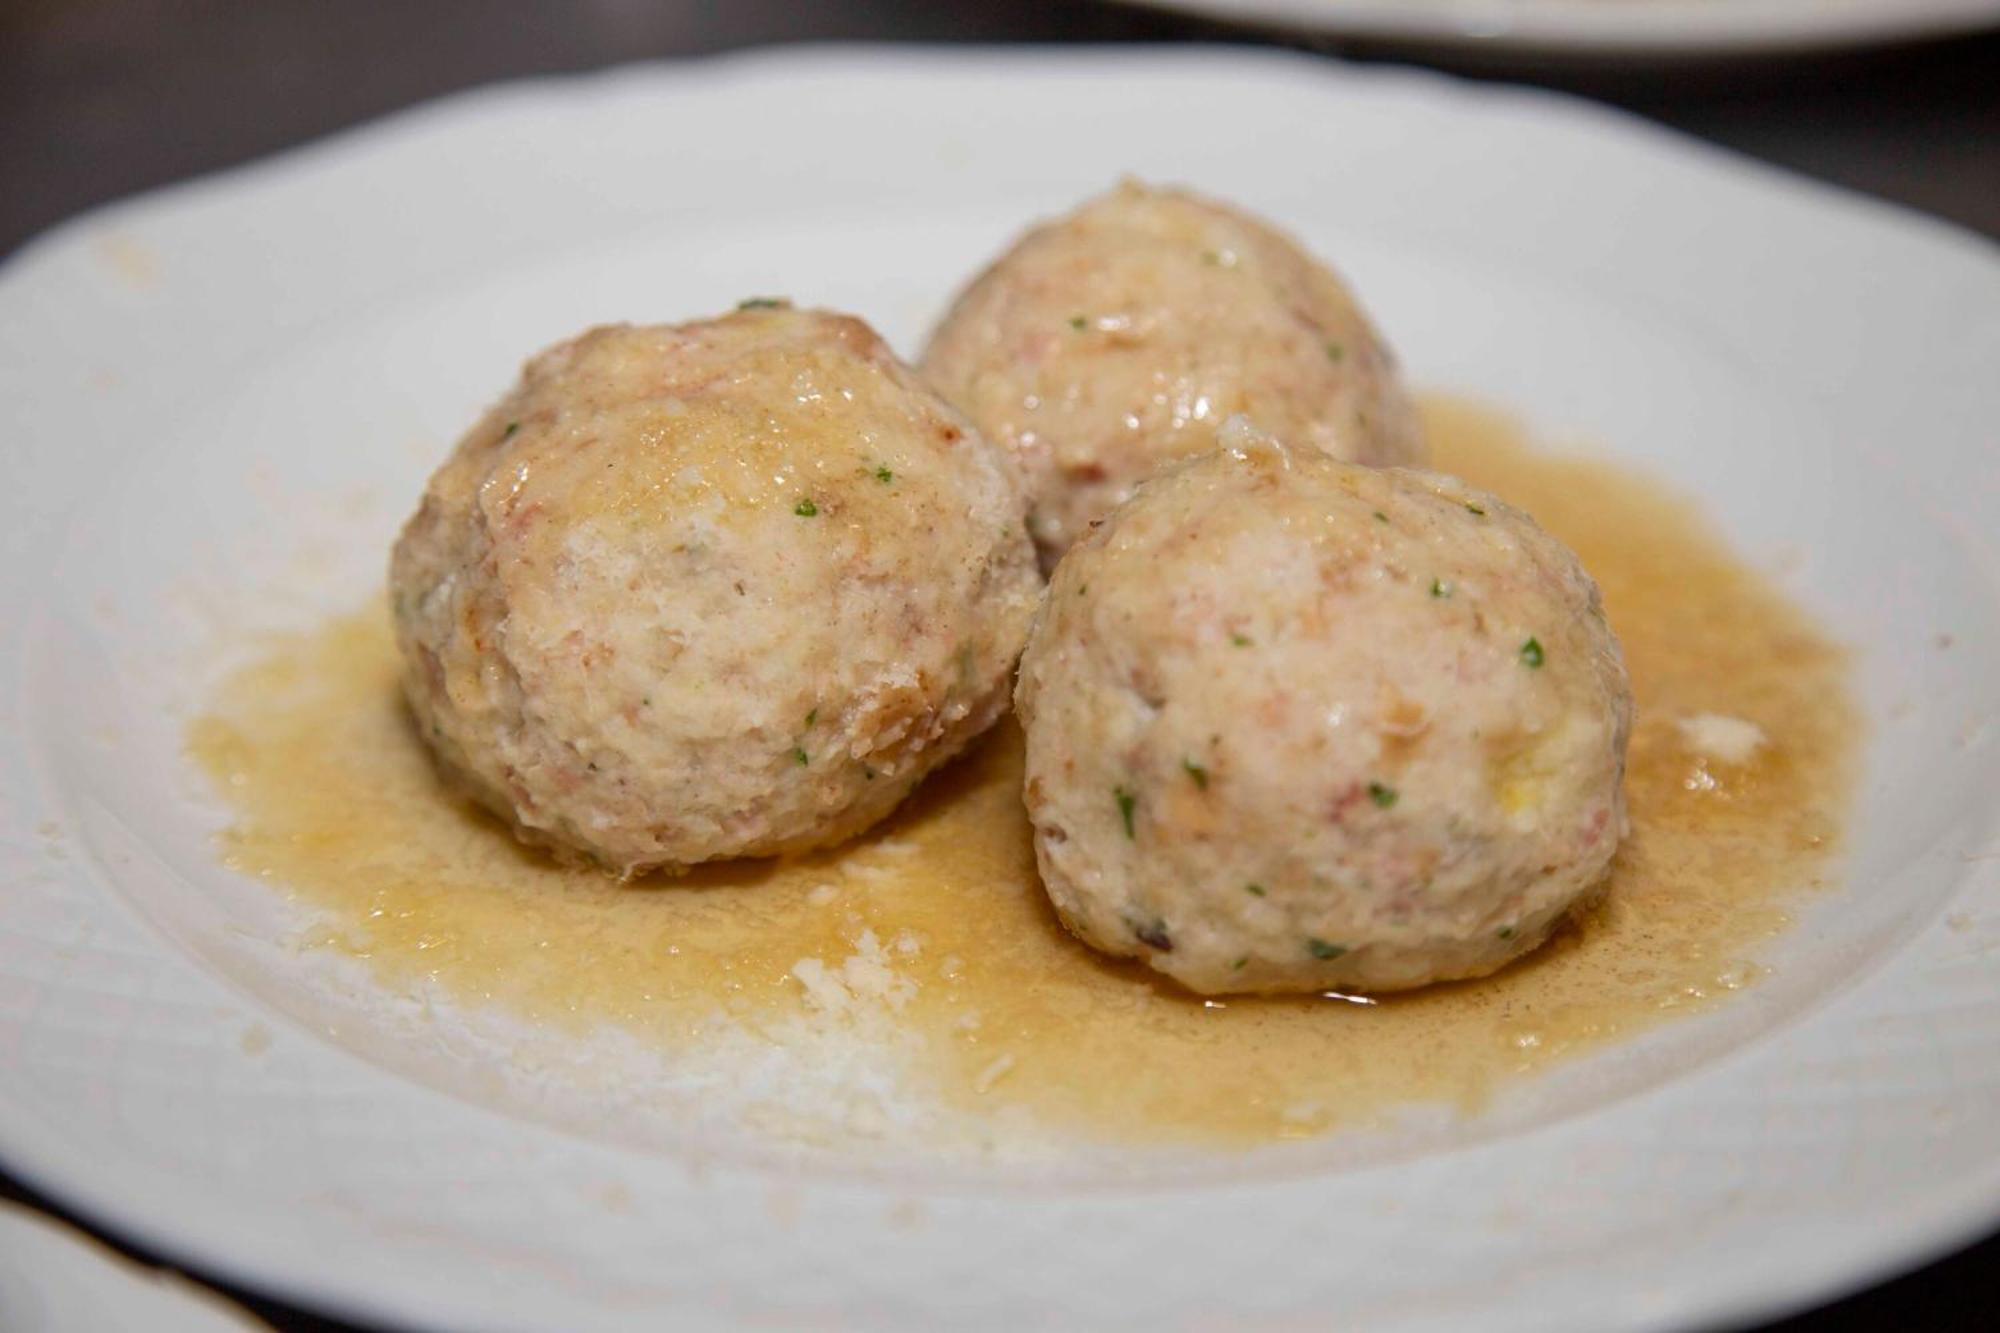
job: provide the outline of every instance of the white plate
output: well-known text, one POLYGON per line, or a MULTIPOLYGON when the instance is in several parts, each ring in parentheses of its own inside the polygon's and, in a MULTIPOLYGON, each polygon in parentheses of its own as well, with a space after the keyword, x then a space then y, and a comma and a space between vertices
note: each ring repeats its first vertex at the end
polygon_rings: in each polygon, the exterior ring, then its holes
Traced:
POLYGON ((1585 56, 1657 57, 1778 55, 1943 38, 2000 27, 2000 0, 1127 0, 1132 3, 1229 20, 1416 47, 1585 56))
POLYGON ((112 1252, 100 1244, 21 1205, 0 1201, 0 1326, 12 1333, 75 1333, 79 1330, 145 1330, 149 1333, 253 1333, 266 1327, 220 1297, 171 1273, 142 1266, 112 1252))
POLYGON ((10 482, 0 495, 0 709, 0 867, 0 1156, 45 1188, 158 1249, 304 1300, 413 1324, 594 1328, 670 1314, 680 1327, 771 1321, 911 1327, 1339 1322, 1384 1329, 1633 1328, 1748 1317, 1834 1294, 1973 1234, 2000 1215, 2000 860, 1992 859, 2000 784, 1993 424, 2000 414, 2000 264, 1989 247, 1937 225, 1789 180, 1575 102, 1242 52, 944 54, 906 50, 767 54, 479 91, 248 170, 93 215, 32 246, 0 278, 0 374, 10 482), (276 580, 296 620, 378 588, 384 544, 431 462, 529 349, 594 319, 679 317, 770 290, 865 311, 907 349, 961 278, 1028 218, 1064 207, 1125 171, 1195 183, 1280 218, 1348 269, 1421 381, 1512 405, 1546 436, 1599 441, 1695 492, 1748 556, 1789 566, 1792 590, 1861 650, 1859 682, 1875 725, 1846 889, 1819 898, 1745 998, 1519 1089, 1479 1120, 1395 1143, 1335 1140, 1249 1156, 945 1163, 787 1154, 735 1126, 634 1111, 631 1072, 586 1093, 494 1066, 461 1015, 392 1004, 352 974, 273 945, 296 920, 278 895, 219 870, 206 839, 220 817, 179 756, 179 720, 199 697, 213 635, 276 580))

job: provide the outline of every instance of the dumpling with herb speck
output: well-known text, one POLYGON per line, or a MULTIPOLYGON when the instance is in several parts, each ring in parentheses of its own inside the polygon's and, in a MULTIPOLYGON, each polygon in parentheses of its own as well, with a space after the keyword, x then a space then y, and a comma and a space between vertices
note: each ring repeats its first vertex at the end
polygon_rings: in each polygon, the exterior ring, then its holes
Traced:
POLYGON ((1031 229, 966 289, 933 334, 921 364, 925 374, 1016 461, 1029 494, 1030 526, 1046 567, 1153 471, 1214 447, 1221 423, 1238 412, 1290 440, 1369 464, 1413 464, 1424 457, 1420 426, 1387 345, 1342 280, 1277 228, 1241 210, 1190 192, 1127 182, 1068 216, 1031 229))
POLYGON ((781 854, 836 842, 872 824, 999 715, 1040 587, 1018 493, 1002 457, 854 318, 759 299, 722 318, 673 326, 598 328, 534 357, 515 389, 475 425, 436 474, 394 550, 390 582, 407 699, 443 773, 533 841, 628 874, 724 858, 781 854))
POLYGON ((1599 884, 1625 829, 1622 780, 1632 698, 1618 645, 1600 610, 1597 589, 1570 552, 1520 512, 1445 475, 1343 464, 1312 448, 1288 448, 1235 420, 1223 429, 1222 449, 1153 478, 1058 565, 1023 658, 1015 702, 1027 736, 1025 797, 1043 881, 1063 921, 1088 944, 1145 962, 1199 993, 1398 989, 1488 973, 1534 947, 1599 884))

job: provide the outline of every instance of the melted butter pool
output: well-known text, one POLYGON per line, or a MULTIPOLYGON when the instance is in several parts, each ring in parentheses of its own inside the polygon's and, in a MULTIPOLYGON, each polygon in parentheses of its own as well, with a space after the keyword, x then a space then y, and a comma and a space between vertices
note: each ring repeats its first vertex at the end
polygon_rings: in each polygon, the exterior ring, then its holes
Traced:
POLYGON ((780 1039, 804 1016, 826 1025, 885 1019, 916 1039, 915 1091, 961 1113, 1022 1115, 1056 1133, 1100 1140, 1237 1145, 1317 1135, 1421 1101, 1477 1109, 1500 1085, 1714 1003, 1756 978, 1759 946, 1787 924, 1786 905, 1829 875, 1859 734, 1843 653, 1759 573, 1733 558, 1690 506, 1624 468, 1536 453, 1502 420, 1464 403, 1432 398, 1424 409, 1437 464, 1524 507, 1575 549, 1599 581, 1638 696, 1628 786, 1632 826, 1602 906, 1530 958, 1491 978, 1363 1004, 1340 998, 1202 1001, 1093 954, 1062 933, 1040 892, 1019 793, 1022 742, 1010 720, 873 832, 836 851, 790 862, 733 864, 629 885, 553 863, 441 789, 401 706, 386 611, 377 606, 282 640, 226 683, 188 733, 188 748, 234 813, 218 844, 228 866, 271 882, 317 916, 311 943, 364 958, 387 988, 440 987, 463 1003, 496 1005, 541 1024, 580 1031, 609 1024, 697 1060, 716 1017, 780 1039), (1767 739, 1740 763, 1700 754, 1682 721, 1703 714, 1749 720, 1767 739))

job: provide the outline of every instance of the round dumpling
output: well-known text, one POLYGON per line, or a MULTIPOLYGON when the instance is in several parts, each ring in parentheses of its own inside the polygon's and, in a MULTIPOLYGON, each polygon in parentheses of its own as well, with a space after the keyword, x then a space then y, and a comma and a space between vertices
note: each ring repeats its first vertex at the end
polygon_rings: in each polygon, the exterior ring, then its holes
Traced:
POLYGON ((1445 475, 1348 465, 1311 448, 1288 449, 1238 423, 1224 431, 1224 448, 1152 479, 1061 561, 1023 658, 1016 702, 1027 739, 1026 796, 1042 878, 1061 919, 1084 941, 1112 954, 1135 956, 1198 992, 1392 990, 1488 973, 1534 947, 1600 882, 1625 828, 1622 781, 1631 704, 1627 675, 1593 583, 1570 552, 1522 513, 1445 475))
POLYGON ((921 366, 933 383, 1016 461, 1028 494, 1030 527, 1046 567, 1145 478, 1165 465, 1214 447, 1220 424, 1239 412, 1286 440, 1315 446, 1339 458, 1377 465, 1420 463, 1424 453, 1416 414, 1400 382, 1393 356, 1342 281, 1283 233, 1243 212, 1184 191, 1125 184, 1068 217, 1031 230, 966 290, 934 333, 921 366))
POLYGON ((535 357, 512 392, 475 425, 436 474, 394 549, 389 580, 408 703, 443 772, 533 842, 589 857, 624 875, 722 858, 784 854, 838 841, 872 824, 998 717, 1040 588, 1019 495, 1004 459, 855 318, 756 301, 728 317, 673 326, 597 328, 535 357))

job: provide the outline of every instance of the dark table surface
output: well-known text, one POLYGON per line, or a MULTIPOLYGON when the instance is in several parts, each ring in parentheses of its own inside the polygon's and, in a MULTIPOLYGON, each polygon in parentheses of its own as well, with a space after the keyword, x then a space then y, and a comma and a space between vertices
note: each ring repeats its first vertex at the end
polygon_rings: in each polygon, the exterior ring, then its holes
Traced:
MULTIPOLYGON (((821 40, 1043 42, 1280 42, 1357 60, 1418 60, 1423 56, 1295 33, 1256 32, 1114 5, 999 0, 571 0, 0 0, 0 256, 69 214, 132 192, 251 159, 456 89, 489 81, 772 43, 821 40)), ((1936 215, 2000 239, 2000 35, 1885 50, 1776 59, 1660 63, 1544 61, 1477 53, 1428 58, 1469 79, 1535 83, 1610 103, 1761 160, 1936 215)), ((1793 1333, 1862 1323, 1905 1329, 2000 1328, 2000 1236, 1897 1280, 1771 1327, 1793 1333)), ((224 1288, 278 1328, 308 1330, 348 1327, 260 1295, 224 1288)), ((11 1178, 0 1165, 0 1198, 13 1197, 89 1225, 11 1178)))

